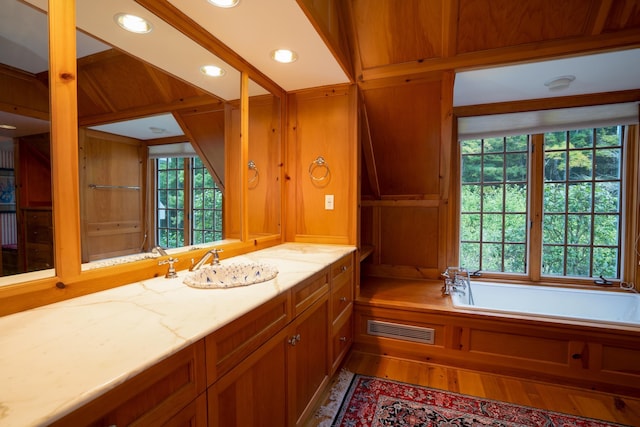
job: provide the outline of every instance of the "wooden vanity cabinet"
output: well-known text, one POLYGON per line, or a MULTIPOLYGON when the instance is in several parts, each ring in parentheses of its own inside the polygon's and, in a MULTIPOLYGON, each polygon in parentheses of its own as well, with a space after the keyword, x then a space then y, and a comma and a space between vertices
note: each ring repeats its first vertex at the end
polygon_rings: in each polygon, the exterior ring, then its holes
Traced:
POLYGON ((204 398, 205 385, 204 356, 204 344, 201 340, 162 361, 65 417, 53 423, 51 427, 76 427, 85 426, 96 427, 119 426, 205 426, 207 414, 204 398), (202 400, 196 399, 202 394, 202 400))
POLYGON ((350 253, 331 265, 331 270, 330 325, 330 335, 329 346, 331 366, 331 374, 335 373, 353 343, 353 315, 352 317, 354 302, 354 254, 350 253))
POLYGON ((311 413, 320 394, 327 385, 330 377, 330 369, 328 357, 328 326, 329 312, 328 295, 325 293, 307 310, 299 316, 290 328, 290 332, 287 336, 288 388, 289 418, 288 426, 301 426, 311 413))
POLYGON ((287 426, 286 391, 286 359, 288 330, 284 329, 238 364, 210 387, 207 392, 208 410, 208 426, 213 427, 247 426, 258 427, 287 426))
POLYGON ((223 427, 235 426, 268 427, 299 427, 307 420, 352 341, 353 281, 353 254, 350 254, 190 346, 171 356, 55 423, 53 427, 72 426, 104 427, 108 426, 223 427))
POLYGON ((330 269, 326 268, 295 286, 290 290, 217 331, 206 338, 208 377, 211 385, 208 390, 209 427, 236 426, 290 426, 301 425, 311 410, 316 398, 328 383, 329 376, 328 347, 330 269), (234 354, 234 365, 227 371, 229 356, 221 358, 217 355, 234 354), (270 337, 268 333, 275 324, 283 326, 270 337), (287 302, 289 310, 283 308, 283 301, 287 302), (282 319, 290 319, 287 324, 282 325, 282 319), (248 353, 241 348, 252 348, 248 353), (209 368, 209 363, 218 368, 209 368), (232 341, 239 344, 233 346, 232 341))

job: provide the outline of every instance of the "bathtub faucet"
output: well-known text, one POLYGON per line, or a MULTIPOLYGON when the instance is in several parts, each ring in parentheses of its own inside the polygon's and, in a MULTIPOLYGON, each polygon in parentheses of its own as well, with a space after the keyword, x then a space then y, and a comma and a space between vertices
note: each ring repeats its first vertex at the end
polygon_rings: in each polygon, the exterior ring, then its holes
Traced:
POLYGON ((465 267, 449 267, 440 275, 444 282, 442 289, 442 296, 450 295, 455 292, 459 292, 464 295, 466 289, 470 289, 470 273, 465 267))

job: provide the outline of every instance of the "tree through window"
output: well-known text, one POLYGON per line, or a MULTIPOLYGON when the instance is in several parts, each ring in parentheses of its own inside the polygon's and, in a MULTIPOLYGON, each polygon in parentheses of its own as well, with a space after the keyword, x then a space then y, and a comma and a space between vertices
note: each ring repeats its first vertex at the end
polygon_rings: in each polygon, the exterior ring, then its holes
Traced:
POLYGON ((156 244, 166 248, 172 248, 215 241, 223 239, 223 208, 222 193, 205 167, 199 157, 171 158, 156 158, 156 244))
POLYGON ((603 277, 619 279, 621 275, 621 252, 622 202, 623 126, 613 126, 600 128, 548 133, 536 136, 538 141, 544 141, 542 155, 534 155, 533 136, 522 135, 507 137, 460 141, 460 238, 459 257, 461 265, 474 270, 535 276, 566 277, 603 277), (534 219, 538 215, 543 222, 536 229, 534 219), (540 271, 530 272, 529 265, 540 266, 540 271), (541 191, 531 191, 537 186, 541 191))

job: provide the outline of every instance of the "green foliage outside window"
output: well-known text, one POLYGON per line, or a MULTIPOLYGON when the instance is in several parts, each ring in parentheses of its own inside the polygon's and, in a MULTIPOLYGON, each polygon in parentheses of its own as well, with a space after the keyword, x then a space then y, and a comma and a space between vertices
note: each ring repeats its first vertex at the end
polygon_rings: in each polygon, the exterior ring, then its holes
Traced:
POLYGON ((157 159, 157 206, 156 210, 157 222, 156 240, 158 245, 168 248, 182 247, 188 244, 199 244, 223 239, 222 218, 222 194, 212 177, 199 158, 163 158, 157 159), (191 173, 192 189, 185 189, 185 173, 191 173), (185 206, 185 191, 191 191, 191 206, 185 206), (191 215, 191 230, 185 230, 185 215, 191 215))
MULTIPOLYGON (((542 270, 543 275, 620 278, 620 248, 622 176, 622 127, 614 126, 595 129, 585 129, 566 132, 551 132, 544 135, 544 177, 530 177, 540 180, 543 187, 542 270)), ((475 270, 526 274, 528 259, 528 226, 531 222, 529 207, 529 139, 527 135, 461 141, 461 164, 460 265, 475 270)))

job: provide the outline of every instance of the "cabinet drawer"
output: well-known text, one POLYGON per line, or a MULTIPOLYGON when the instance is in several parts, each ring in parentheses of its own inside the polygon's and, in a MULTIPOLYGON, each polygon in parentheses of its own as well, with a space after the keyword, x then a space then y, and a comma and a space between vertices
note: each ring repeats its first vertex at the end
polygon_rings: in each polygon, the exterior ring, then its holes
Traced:
POLYGON ((29 270, 38 269, 44 269, 53 268, 53 251, 51 245, 39 243, 28 243, 25 245, 27 262, 27 267, 29 270))
POLYGON ((353 289, 351 277, 344 276, 339 279, 337 284, 336 282, 332 283, 331 302, 331 319, 334 323, 338 317, 347 309, 351 308, 353 300, 353 289))
POLYGON ((353 254, 351 253, 334 262, 331 266, 331 276, 334 283, 339 280, 344 276, 351 276, 353 268, 353 254))
POLYGON ((227 372, 279 331, 289 322, 288 301, 287 293, 283 293, 209 335, 205 339, 207 359, 207 384, 210 385, 227 372))
POLYGON ((329 268, 327 268, 308 279, 295 286, 292 290, 293 317, 296 317, 320 298, 323 294, 329 290, 329 268))
POLYGON ((65 417, 52 425, 54 427, 68 426, 72 427, 87 426, 95 427, 108 425, 129 426, 140 426, 163 425, 205 391, 204 346, 202 340, 194 344, 162 361, 65 417))
POLYGON ((36 227, 52 227, 52 215, 51 211, 45 210, 28 210, 24 209, 24 216, 25 224, 27 228, 36 227))
POLYGON ((38 225, 36 226, 30 226, 26 227, 25 234, 25 238, 27 243, 41 243, 45 244, 52 245, 53 239, 53 231, 50 225, 48 226, 38 225))
POLYGON ((353 324, 352 320, 353 316, 350 314, 340 319, 343 321, 334 327, 334 332, 331 338, 332 342, 331 349, 331 359, 332 373, 336 370, 347 353, 353 342, 353 324))

